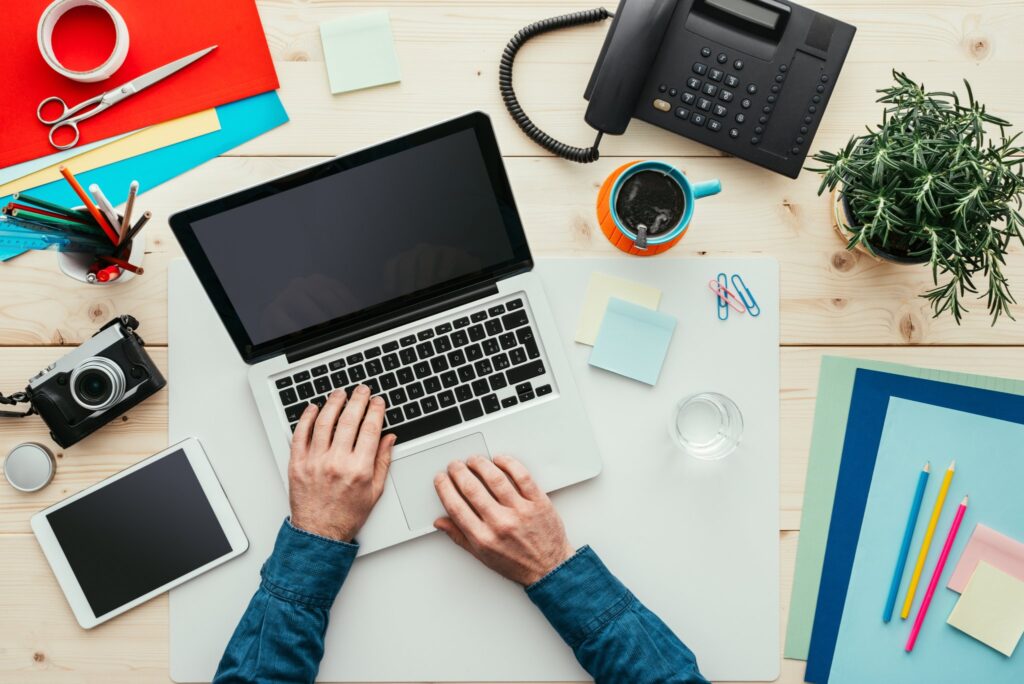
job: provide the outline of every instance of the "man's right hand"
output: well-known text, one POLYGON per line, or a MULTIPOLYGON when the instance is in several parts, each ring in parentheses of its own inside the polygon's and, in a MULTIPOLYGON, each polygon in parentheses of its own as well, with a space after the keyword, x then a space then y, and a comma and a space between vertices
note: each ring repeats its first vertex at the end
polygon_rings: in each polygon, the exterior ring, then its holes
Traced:
POLYGON ((535 583, 575 553, 575 549, 568 542, 562 521, 550 500, 534 481, 525 467, 515 459, 498 455, 493 461, 475 455, 466 462, 456 461, 449 465, 447 471, 436 475, 434 485, 448 515, 435 521, 434 525, 488 567, 509 579, 525 586, 535 583))

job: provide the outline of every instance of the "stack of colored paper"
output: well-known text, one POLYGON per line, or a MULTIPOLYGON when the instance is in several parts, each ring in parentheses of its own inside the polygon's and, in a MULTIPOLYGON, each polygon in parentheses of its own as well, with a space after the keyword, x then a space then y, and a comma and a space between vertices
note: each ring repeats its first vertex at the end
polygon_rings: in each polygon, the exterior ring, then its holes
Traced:
POLYGON ((1024 543, 1024 499, 1019 493, 1024 482, 1024 382, 826 356, 822 364, 784 657, 807 661, 805 680, 819 684, 888 681, 908 684, 969 681, 993 683, 1024 681, 1024 658, 1012 655, 1024 629, 1024 543), (922 493, 925 506, 909 526, 910 563, 897 573, 906 523, 923 464, 930 462, 933 472, 922 493), (938 570, 938 585, 927 606, 913 651, 905 650, 911 629, 924 604, 925 587, 938 570), (960 501, 968 494, 971 498, 959 534, 951 537, 948 561, 943 567, 940 557, 960 501), (937 496, 948 464, 957 461, 944 506, 937 496), (897 586, 896 612, 887 623, 883 618, 891 585, 897 586), (923 572, 916 592, 911 588, 915 562, 923 547, 923 572), (927 528, 934 527, 935 542, 925 543, 927 528), (910 595, 906 620, 899 610, 910 595), (930 520, 933 507, 937 510, 934 526, 930 520))
MULTIPOLYGON (((62 163, 73 169, 83 184, 119 189, 108 199, 116 205, 125 201, 130 182, 137 179, 143 189, 150 189, 288 120, 276 92, 278 82, 254 0, 221 0, 213 4, 202 0, 155 3, 144 0, 120 0, 116 6, 130 28, 131 49, 125 62, 111 78, 97 83, 76 83, 56 74, 39 57, 35 35, 40 9, 35 3, 15 3, 5 10, 5 76, 8 89, 19 94, 0 109, 0 128, 5 132, 0 147, 0 205, 9 201, 11 193, 29 191, 32 195, 61 204, 74 204, 73 192, 58 178, 56 170, 62 163), (77 146, 59 153, 49 144, 48 127, 37 121, 36 108, 43 99, 56 95, 72 106, 186 55, 216 44, 217 48, 188 67, 80 123, 81 140, 77 146)), ((70 26, 61 35, 89 37, 85 29, 79 34, 70 26)), ((0 252, 0 262, 18 254, 19 249, 0 252)), ((74 21, 71 12, 63 21, 74 21)))

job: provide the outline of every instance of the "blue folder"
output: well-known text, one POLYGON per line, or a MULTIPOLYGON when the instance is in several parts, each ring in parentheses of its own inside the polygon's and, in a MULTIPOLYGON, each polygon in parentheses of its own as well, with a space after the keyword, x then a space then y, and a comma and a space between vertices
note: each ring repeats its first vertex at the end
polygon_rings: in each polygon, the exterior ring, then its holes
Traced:
MULTIPOLYGON (((83 188, 95 182, 100 186, 113 205, 126 201, 130 182, 138 179, 143 193, 227 151, 288 121, 288 117, 276 92, 272 91, 266 93, 216 107, 221 129, 213 132, 76 175, 83 188)), ((63 179, 26 191, 30 195, 68 206, 80 205, 81 201, 68 184, 63 179)), ((21 250, 4 251, 0 248, 0 262, 21 254, 21 250)), ((0 199, 0 206, 6 205, 12 198, 8 196, 0 199)), ((67 163, 73 170, 73 159, 67 163)))
POLYGON ((820 684, 828 682, 868 496, 890 397, 897 397, 1024 425, 1024 396, 862 369, 857 369, 830 525, 804 681, 820 684))

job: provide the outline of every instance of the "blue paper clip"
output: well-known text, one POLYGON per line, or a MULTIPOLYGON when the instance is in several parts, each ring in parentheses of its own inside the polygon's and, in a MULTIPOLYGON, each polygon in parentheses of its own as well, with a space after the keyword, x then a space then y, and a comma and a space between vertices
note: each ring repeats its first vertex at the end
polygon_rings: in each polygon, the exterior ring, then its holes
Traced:
MULTIPOLYGON (((725 298, 720 295, 716 296, 717 304, 717 313, 718 319, 723 321, 728 319, 729 311, 728 303, 725 298)), ((728 279, 725 273, 719 273, 717 277, 720 288, 727 290, 728 286, 728 279)))
POLYGON ((757 317, 760 313, 759 307, 752 293, 739 274, 732 275, 732 282, 736 293, 746 307, 748 313, 753 317, 757 317))

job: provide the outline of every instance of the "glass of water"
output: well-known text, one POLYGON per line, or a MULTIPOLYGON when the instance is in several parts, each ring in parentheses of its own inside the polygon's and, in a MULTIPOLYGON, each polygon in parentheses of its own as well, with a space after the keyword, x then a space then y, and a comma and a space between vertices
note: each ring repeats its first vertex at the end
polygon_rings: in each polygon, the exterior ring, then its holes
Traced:
POLYGON ((693 395, 683 399, 676 405, 672 413, 669 425, 669 432, 678 447, 691 456, 705 460, 719 460, 734 452, 740 443, 743 431, 743 417, 738 407, 730 398, 717 393, 705 392, 693 395))

